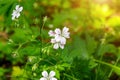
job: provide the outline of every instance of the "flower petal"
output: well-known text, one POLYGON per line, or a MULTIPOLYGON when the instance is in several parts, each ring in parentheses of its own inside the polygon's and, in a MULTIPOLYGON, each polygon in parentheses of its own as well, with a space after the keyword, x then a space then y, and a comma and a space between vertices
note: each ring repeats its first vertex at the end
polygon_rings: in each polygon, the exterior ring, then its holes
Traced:
POLYGON ((16 8, 14 9, 18 10, 19 9, 19 5, 16 5, 16 8))
POLYGON ((18 10, 20 13, 23 9, 23 7, 20 7, 18 10))
POLYGON ((55 43, 53 47, 54 49, 58 49, 59 48, 59 44, 57 43, 55 43))
POLYGON ((42 74, 43 77, 48 77, 48 75, 47 71, 43 71, 42 74))
POLYGON ((14 9, 12 15, 15 15, 16 13, 16 11, 14 9))
POLYGON ((60 42, 61 38, 61 36, 59 35, 55 35, 55 38, 56 42, 60 42))
POLYGON ((51 39, 51 43, 56 43, 56 40, 55 39, 51 39))
POLYGON ((64 49, 64 44, 61 44, 59 45, 61 49, 64 49))
POLYGON ((53 78, 55 77, 51 78, 49 79, 51 80, 57 80, 57 78, 53 78))
POLYGON ((66 44, 66 38, 62 37, 61 37, 60 42, 60 44, 66 44))
POLYGON ((62 31, 62 36, 64 36, 66 38, 70 38, 70 35, 69 37, 70 33, 68 32, 69 30, 69 28, 65 27, 64 27, 62 31))
POLYGON ((55 28, 55 33, 59 35, 61 34, 61 31, 58 27, 56 30, 55 28))
POLYGON ((64 27, 62 31, 63 32, 68 32, 69 30, 69 28, 65 27, 64 27))
POLYGON ((70 33, 68 32, 64 33, 61 34, 66 38, 70 38, 69 34, 70 36, 70 33))
POLYGON ((20 15, 20 13, 17 13, 16 16, 17 19, 20 15))
POLYGON ((55 76, 55 72, 54 71, 50 71, 49 76, 50 78, 54 76, 55 76))
POLYGON ((14 14, 12 17, 12 20, 16 19, 15 18, 14 14))
POLYGON ((55 36, 55 32, 51 30, 48 32, 48 33, 50 37, 54 36, 53 37, 55 36))
POLYGON ((48 79, 43 77, 41 78, 39 79, 41 80, 46 80, 48 79))

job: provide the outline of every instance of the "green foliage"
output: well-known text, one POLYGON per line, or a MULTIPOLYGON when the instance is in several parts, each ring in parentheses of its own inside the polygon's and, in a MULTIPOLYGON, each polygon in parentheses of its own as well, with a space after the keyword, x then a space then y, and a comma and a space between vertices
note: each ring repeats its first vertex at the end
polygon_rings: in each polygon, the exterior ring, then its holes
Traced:
POLYGON ((116 8, 120 6, 113 7, 113 5, 118 5, 117 1, 111 0, 111 3, 108 4, 102 1, 76 0, 28 0, 30 1, 25 0, 0 0, 0 80, 38 80, 42 77, 41 73, 45 70, 49 72, 54 70, 56 74, 55 77, 59 80, 113 80, 119 80, 120 78, 120 50, 120 31, 119 33, 120 27, 120 23, 119 10, 116 8), (53 49, 53 44, 50 43, 50 38, 48 34, 49 30, 58 28, 62 28, 63 26, 67 26, 70 30, 70 38, 66 42, 64 49, 53 49), (23 11, 20 14, 19 18, 12 20, 12 14, 15 9, 16 5, 19 5, 23 7, 23 11), (117 77, 117 79, 114 77, 114 73, 117 77))

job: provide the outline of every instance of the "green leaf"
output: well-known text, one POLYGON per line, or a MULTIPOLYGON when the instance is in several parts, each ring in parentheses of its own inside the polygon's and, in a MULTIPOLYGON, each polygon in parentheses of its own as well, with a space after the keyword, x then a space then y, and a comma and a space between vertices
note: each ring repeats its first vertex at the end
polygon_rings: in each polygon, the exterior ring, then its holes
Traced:
POLYGON ((111 67, 119 76, 120 74, 120 67, 116 66, 117 65, 113 65, 109 63, 108 63, 98 60, 94 60, 94 61, 105 65, 111 67))
POLYGON ((77 57, 83 59, 89 59, 89 54, 88 54, 86 46, 85 41, 77 36, 75 38, 74 36, 73 42, 70 46, 69 44, 69 47, 65 48, 63 51, 64 54, 61 55, 63 59, 64 60, 70 62, 72 62, 73 59, 77 57))
POLYGON ((113 45, 111 44, 104 44, 100 45, 98 52, 98 55, 103 55, 105 53, 116 53, 117 48, 113 45))
POLYGON ((90 54, 94 53, 97 46, 97 43, 94 39, 94 38, 87 34, 86 37, 86 44, 88 53, 90 54))

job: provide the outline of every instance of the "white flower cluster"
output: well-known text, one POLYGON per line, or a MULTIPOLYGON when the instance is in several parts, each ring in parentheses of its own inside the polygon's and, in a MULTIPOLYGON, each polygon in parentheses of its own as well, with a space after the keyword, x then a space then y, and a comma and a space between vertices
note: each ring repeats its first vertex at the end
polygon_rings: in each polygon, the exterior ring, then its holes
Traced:
POLYGON ((14 20, 14 19, 19 17, 20 15, 20 13, 23 9, 23 7, 19 7, 19 4, 18 6, 17 4, 15 9, 17 10, 13 10, 12 16, 12 20, 14 20))
POLYGON ((43 71, 42 74, 43 77, 39 79, 42 80, 58 80, 53 76, 55 76, 55 72, 54 71, 50 71, 49 75, 47 71, 43 71))
POLYGON ((57 27, 54 31, 50 30, 48 33, 51 38, 52 36, 51 43, 55 44, 54 45, 53 48, 56 49, 58 49, 60 47, 62 49, 64 49, 64 45, 66 44, 66 38, 70 38, 69 34, 70 35, 71 34, 67 31, 69 31, 69 28, 65 27, 62 29, 62 31, 58 28, 57 27))

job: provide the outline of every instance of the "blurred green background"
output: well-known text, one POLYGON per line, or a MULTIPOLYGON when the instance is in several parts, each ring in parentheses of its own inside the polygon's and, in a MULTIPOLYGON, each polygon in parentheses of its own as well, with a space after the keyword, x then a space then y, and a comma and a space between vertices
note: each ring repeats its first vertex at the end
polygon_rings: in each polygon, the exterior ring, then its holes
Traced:
POLYGON ((41 77, 41 73, 44 69, 48 70, 52 69, 56 71, 56 77, 60 80, 120 80, 120 37, 120 0, 0 0, 0 80, 37 80, 41 77), (70 34, 71 38, 68 41, 66 46, 64 50, 53 50, 50 44, 50 39, 48 33, 49 30, 54 29, 59 27, 60 28, 65 26, 70 27, 70 34), (14 21, 12 19, 12 13, 16 5, 23 6, 23 10, 20 17, 14 21), (105 63, 100 64, 93 61, 93 58, 102 61, 109 63, 107 66, 103 64, 105 63), (41 28, 43 24, 43 18, 47 15, 47 20, 44 26, 42 31, 42 35, 40 34, 41 28), (43 43, 42 41, 43 46, 41 48, 41 37, 43 38, 43 43), (29 60, 34 60, 30 64, 29 60), (110 63, 112 66, 108 67, 110 63), (28 77, 31 76, 31 78, 28 77))

